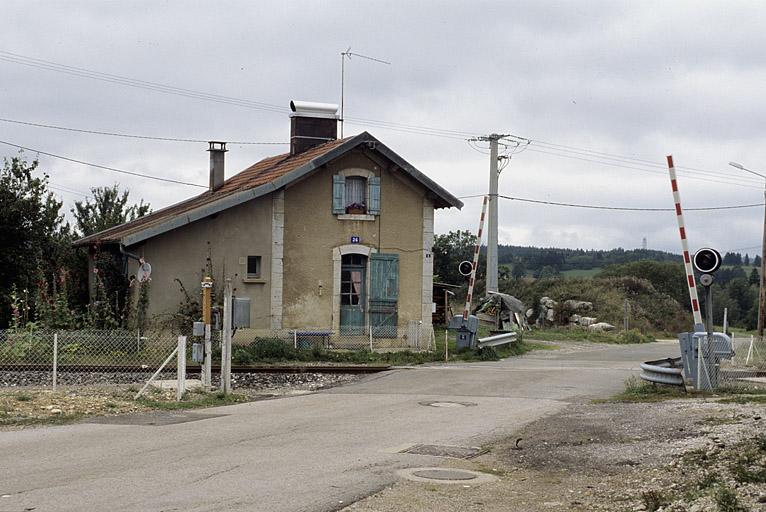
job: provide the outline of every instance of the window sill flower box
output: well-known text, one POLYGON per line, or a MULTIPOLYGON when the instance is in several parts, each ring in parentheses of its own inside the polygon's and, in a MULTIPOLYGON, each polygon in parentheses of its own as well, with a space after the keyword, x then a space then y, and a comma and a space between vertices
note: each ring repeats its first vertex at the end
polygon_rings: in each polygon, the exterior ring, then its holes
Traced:
POLYGON ((364 204, 355 203, 348 205, 346 208, 346 213, 349 214, 366 214, 367 212, 366 206, 364 204))

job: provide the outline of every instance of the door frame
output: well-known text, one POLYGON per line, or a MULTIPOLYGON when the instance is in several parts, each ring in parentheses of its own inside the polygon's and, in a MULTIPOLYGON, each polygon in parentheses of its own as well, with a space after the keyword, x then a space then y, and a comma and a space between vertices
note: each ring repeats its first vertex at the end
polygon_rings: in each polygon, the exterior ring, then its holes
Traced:
POLYGON ((341 284, 342 256, 348 254, 357 254, 366 256, 365 280, 364 315, 365 325, 369 325, 369 296, 370 264, 370 255, 379 251, 376 248, 360 244, 345 244, 332 249, 333 271, 333 294, 332 298, 333 306, 331 322, 333 331, 339 332, 340 328, 340 296, 341 284))

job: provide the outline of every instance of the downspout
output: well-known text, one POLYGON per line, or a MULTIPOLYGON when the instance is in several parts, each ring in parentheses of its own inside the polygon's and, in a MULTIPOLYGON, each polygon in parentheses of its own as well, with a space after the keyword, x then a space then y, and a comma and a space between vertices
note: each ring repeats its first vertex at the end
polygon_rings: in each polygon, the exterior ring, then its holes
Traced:
POLYGON ((118 245, 120 252, 123 256, 123 274, 126 278, 128 275, 128 258, 132 258, 140 262, 141 258, 138 256, 125 250, 124 244, 120 242, 118 245))

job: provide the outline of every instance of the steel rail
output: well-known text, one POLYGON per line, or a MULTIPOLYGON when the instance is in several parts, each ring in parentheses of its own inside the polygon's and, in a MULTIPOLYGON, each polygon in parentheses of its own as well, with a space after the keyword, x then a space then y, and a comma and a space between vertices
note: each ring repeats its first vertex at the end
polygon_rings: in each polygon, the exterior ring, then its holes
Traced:
MULTIPOLYGON (((390 370, 392 366, 330 365, 304 366, 293 365, 260 365, 256 366, 232 366, 231 373, 327 373, 350 374, 365 374, 376 373, 390 370)), ((145 373, 153 370, 157 367, 129 365, 63 365, 59 364, 57 369, 59 373, 73 373, 77 372, 90 373, 145 373)), ((52 371, 52 364, 0 364, 0 372, 9 371, 52 371)), ((187 374, 200 374, 201 366, 187 366, 187 374)), ((213 373, 220 373, 220 366, 212 366, 213 373)), ((168 368, 168 372, 175 371, 175 368, 168 368)))

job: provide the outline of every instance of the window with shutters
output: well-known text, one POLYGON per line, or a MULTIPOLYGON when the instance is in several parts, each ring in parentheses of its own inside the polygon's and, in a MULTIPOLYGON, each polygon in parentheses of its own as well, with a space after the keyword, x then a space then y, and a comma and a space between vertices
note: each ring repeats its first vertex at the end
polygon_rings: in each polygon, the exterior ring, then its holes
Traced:
POLYGON ((367 213, 367 179, 363 177, 355 176, 345 178, 345 207, 346 213, 350 213, 363 214, 367 213))
POLYGON ((346 171, 333 176, 333 189, 332 208, 333 214, 338 215, 340 220, 349 219, 348 215, 354 215, 353 220, 374 220, 374 216, 380 215, 380 178, 369 173, 369 175, 356 175, 351 172, 346 171))

